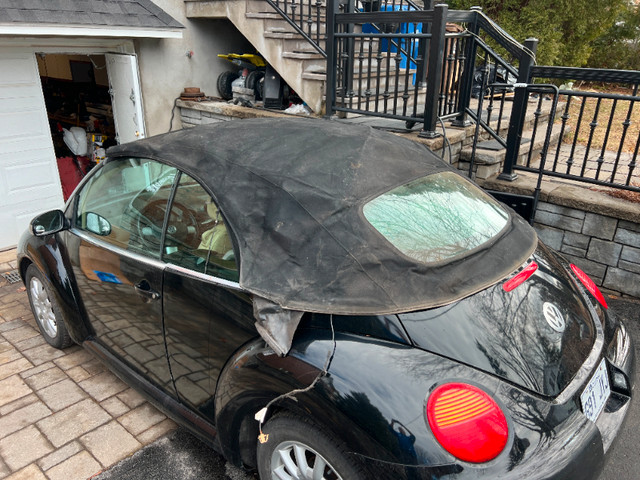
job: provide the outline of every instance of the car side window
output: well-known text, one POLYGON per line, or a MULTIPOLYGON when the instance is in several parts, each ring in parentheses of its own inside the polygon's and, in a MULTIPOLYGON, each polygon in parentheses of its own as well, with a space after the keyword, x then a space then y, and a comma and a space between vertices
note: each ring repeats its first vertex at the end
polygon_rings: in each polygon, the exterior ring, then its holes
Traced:
POLYGON ((75 219, 75 226, 93 236, 119 247, 156 258, 160 258, 160 246, 163 223, 168 201, 177 171, 176 169, 152 160, 144 159, 122 159, 108 162, 92 177, 79 194, 75 219))
POLYGON ((163 251, 163 260, 198 272, 204 273, 234 281, 238 281, 238 271, 230 235, 221 213, 211 197, 194 179, 183 173, 180 178, 171 206, 169 218, 163 251))

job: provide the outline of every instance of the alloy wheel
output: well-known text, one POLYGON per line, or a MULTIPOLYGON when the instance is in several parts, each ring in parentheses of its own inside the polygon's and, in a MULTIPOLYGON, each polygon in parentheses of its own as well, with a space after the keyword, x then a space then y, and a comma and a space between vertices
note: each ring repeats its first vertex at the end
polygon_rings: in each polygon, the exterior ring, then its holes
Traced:
POLYGON ((334 469, 324 458, 308 446, 302 443, 294 441, 286 441, 277 446, 272 454, 271 461, 272 480, 342 480, 341 476, 334 469))
POLYGON ((43 283, 36 277, 32 277, 30 283, 30 292, 37 322, 39 323, 45 333, 51 338, 55 338, 58 330, 57 323, 48 294, 43 283))

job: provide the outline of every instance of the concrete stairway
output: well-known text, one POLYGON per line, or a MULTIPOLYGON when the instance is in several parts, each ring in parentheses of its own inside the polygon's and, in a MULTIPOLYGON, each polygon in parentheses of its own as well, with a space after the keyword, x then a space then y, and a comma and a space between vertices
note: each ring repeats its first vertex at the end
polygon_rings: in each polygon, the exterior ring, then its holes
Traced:
MULTIPOLYGON (((536 167, 540 165, 541 154, 544 144, 549 123, 549 117, 552 104, 548 102, 542 103, 541 112, 538 118, 537 126, 534 131, 535 120, 536 100, 530 100, 522 134, 522 142, 518 153, 517 164, 536 167)), ((474 159, 474 172, 478 178, 487 178, 499 172, 506 157, 506 149, 496 147, 497 142, 493 140, 488 133, 480 129, 478 141, 474 159)), ((473 148, 472 144, 473 134, 471 134, 460 152, 458 168, 467 171, 473 154, 473 148)), ((498 133, 502 139, 506 139, 511 111, 512 102, 506 102, 502 114, 502 121, 498 133)), ((560 136, 561 128, 557 121, 553 126, 550 137, 549 148, 549 156, 553 153, 561 140, 560 136)), ((496 127, 498 122, 497 115, 492 115, 491 126, 496 127)), ((470 107, 473 111, 476 107, 477 100, 473 100, 470 107)), ((556 111, 562 111, 564 103, 560 102, 556 111)), ((486 111, 482 118, 486 121, 486 111)), ((467 128, 475 130, 475 125, 467 128)), ((565 129, 564 134, 570 133, 565 129)))
MULTIPOLYGON (((265 59, 316 114, 323 114, 325 109, 326 73, 326 59, 264 0, 185 0, 187 18, 229 19, 265 59)), ((384 101, 383 95, 385 90, 404 92, 405 69, 398 69, 396 78, 396 56, 391 56, 388 61, 385 52, 379 71, 375 53, 371 67, 377 73, 364 88, 362 78, 366 78, 366 68, 361 76, 357 61, 354 67, 354 98, 345 99, 345 102, 357 103, 359 98, 363 104, 368 98, 372 105, 377 92, 379 101, 384 101), (395 73, 387 77, 384 72, 391 70, 395 73)), ((325 6, 320 6, 319 24, 314 17, 310 27, 313 33, 320 31, 320 47, 325 48, 325 6)), ((368 53, 369 47, 368 43, 362 45, 362 51, 358 39, 355 44, 355 51, 368 53)), ((409 77, 413 78, 413 71, 409 71, 409 77)), ((408 90, 413 91, 413 85, 408 90)))
MULTIPOLYGON (((316 114, 323 113, 324 103, 326 59, 319 53, 278 14, 272 8, 267 2, 258 0, 220 0, 210 1, 189 0, 185 2, 187 18, 228 18, 265 59, 316 114)), ((314 28, 324 29, 324 22, 319 25, 314 24, 314 28)))

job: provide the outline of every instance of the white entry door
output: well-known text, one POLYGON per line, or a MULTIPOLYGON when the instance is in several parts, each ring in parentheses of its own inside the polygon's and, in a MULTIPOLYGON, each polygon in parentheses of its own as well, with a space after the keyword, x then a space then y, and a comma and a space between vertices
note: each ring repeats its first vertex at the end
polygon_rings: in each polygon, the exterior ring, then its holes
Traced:
POLYGON ((118 54, 106 54, 106 60, 117 139, 118 143, 125 143, 145 137, 144 116, 143 112, 141 91, 137 60, 136 55, 118 54))
POLYGON ((0 250, 15 246, 21 234, 27 227, 30 220, 38 213, 64 206, 62 192, 35 54, 27 51, 5 50, 0 49, 0 250))

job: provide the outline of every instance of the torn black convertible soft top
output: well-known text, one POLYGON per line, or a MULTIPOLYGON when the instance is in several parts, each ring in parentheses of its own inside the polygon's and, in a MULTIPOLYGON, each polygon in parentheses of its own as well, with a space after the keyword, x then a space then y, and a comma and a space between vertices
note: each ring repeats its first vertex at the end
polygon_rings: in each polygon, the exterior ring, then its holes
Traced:
POLYGON ((387 314, 427 308, 451 303, 494 284, 521 265, 535 248, 537 237, 532 228, 512 212, 506 228, 494 240, 461 259, 442 264, 422 264, 402 254, 367 222, 362 213, 363 204, 382 193, 421 177, 451 169, 424 146, 397 136, 367 127, 326 120, 300 119, 258 119, 235 121, 183 130, 111 148, 108 157, 148 157, 172 164, 201 182, 214 197, 235 237, 240 261, 240 286, 288 310, 346 314, 387 314))

